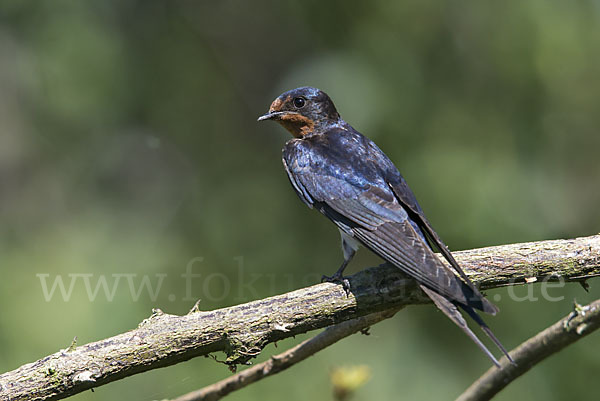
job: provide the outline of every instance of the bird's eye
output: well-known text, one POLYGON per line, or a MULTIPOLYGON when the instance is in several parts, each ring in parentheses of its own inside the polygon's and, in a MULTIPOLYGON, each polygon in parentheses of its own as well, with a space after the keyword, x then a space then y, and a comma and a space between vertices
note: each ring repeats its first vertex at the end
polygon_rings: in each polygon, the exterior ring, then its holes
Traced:
POLYGON ((306 103, 306 99, 302 97, 296 97, 295 99, 294 97, 293 103, 296 108, 303 108, 306 103))

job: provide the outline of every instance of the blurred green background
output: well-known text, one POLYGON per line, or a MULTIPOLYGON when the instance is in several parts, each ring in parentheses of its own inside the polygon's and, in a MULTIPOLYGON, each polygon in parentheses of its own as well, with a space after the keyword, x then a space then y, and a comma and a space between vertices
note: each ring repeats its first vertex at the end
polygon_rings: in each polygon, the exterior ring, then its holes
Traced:
MULTIPOLYGON (((132 329, 156 307, 173 314, 184 314, 201 297, 200 309, 209 310, 281 293, 317 282, 321 274, 332 274, 341 262, 337 230, 323 217, 305 207, 294 194, 280 162, 280 148, 290 136, 276 124, 255 122, 277 95, 286 90, 307 84, 328 91, 345 119, 380 145, 403 172, 439 234, 453 250, 508 243, 591 235, 599 231, 600 67, 600 6, 598 2, 520 1, 505 2, 371 1, 105 1, 101 2, 4 0, 0 5, 0 305, 0 371, 7 371, 68 346, 75 335, 82 344, 132 329), (50 293, 57 277, 64 281, 65 298, 57 287, 50 293), (188 287, 183 276, 187 269, 197 275, 188 287), (139 289, 145 278, 156 292, 139 289), (106 279, 108 294, 96 284, 106 279)), ((231 396, 230 400, 332 400, 329 371, 341 365, 367 364, 372 377, 353 399, 452 399, 491 365, 484 355, 443 316, 430 307, 412 307, 372 329, 372 336, 353 336, 293 368, 231 396)), ((497 400, 548 400, 585 399, 599 392, 600 339, 594 335, 546 361, 501 393, 497 400)), ((547 291, 562 301, 544 300, 539 285, 489 292, 502 311, 487 322, 509 349, 571 311, 574 297, 582 304, 600 296, 600 282, 592 279, 590 294, 573 284, 547 291)), ((176 396, 231 375, 225 366, 203 357, 188 362, 136 376, 75 396, 73 400, 152 400, 176 396)), ((381 262, 363 250, 351 265, 350 272, 381 262)), ((307 335, 266 348, 261 359, 305 339, 307 335)))

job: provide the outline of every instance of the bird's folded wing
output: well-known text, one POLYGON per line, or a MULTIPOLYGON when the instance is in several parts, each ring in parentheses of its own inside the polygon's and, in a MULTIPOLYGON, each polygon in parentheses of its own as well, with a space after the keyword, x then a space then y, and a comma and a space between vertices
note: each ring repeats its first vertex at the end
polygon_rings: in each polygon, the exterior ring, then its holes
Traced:
POLYGON ((323 212, 339 226, 351 231, 351 234, 379 256, 393 264, 409 275, 436 292, 460 303, 488 312, 493 313, 485 299, 475 294, 473 289, 451 272, 449 268, 442 264, 426 242, 413 226, 404 208, 396 201, 392 195, 377 187, 371 187, 352 198, 330 199, 319 201, 323 212))
POLYGON ((473 290, 446 267, 441 262, 417 233, 408 220, 402 223, 388 222, 381 225, 375 230, 371 230, 360 227, 353 227, 354 236, 377 254, 437 293, 452 300, 487 312, 486 303, 482 297, 475 294, 473 290))
POLYGON ((372 170, 370 164, 360 168, 355 164, 329 164, 327 155, 320 153, 317 148, 307 149, 302 143, 292 144, 284 149, 284 164, 291 182, 300 198, 310 206, 314 206, 328 217, 339 227, 355 237, 374 252, 423 284, 440 294, 458 302, 492 314, 496 312, 496 308, 473 287, 460 279, 438 259, 419 231, 418 222, 413 221, 407 209, 397 198, 395 191, 372 170), (372 177, 368 180, 362 178, 366 176, 372 177))
POLYGON ((459 275, 471 285, 470 281, 462 269, 458 264, 444 243, 435 231, 425 216, 414 195, 403 178, 399 175, 389 183, 390 186, 397 197, 399 202, 406 207, 410 215, 416 222, 421 229, 429 238, 459 275))

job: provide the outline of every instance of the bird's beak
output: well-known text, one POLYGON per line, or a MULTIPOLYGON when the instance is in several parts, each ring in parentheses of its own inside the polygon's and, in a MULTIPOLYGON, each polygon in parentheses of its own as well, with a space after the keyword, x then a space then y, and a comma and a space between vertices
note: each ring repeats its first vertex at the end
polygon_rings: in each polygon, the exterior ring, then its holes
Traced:
POLYGON ((256 120, 258 121, 273 120, 277 120, 279 119, 281 115, 286 114, 282 112, 280 112, 270 111, 265 114, 261 116, 256 120))

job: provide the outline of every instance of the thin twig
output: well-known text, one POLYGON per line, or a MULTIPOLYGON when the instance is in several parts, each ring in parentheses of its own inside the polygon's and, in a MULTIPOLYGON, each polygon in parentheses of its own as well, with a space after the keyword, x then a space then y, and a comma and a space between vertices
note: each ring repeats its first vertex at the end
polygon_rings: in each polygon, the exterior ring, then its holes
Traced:
POLYGON ((468 388, 465 392, 458 397, 456 401, 484 401, 490 399, 509 384, 541 361, 591 333, 600 327, 600 299, 585 306, 575 305, 575 310, 567 316, 523 343, 509 353, 517 364, 515 365, 509 364, 505 357, 501 360, 501 368, 491 368, 468 388))
POLYGON ((309 357, 342 339, 367 328, 383 320, 393 317, 398 310, 392 310, 372 314, 338 324, 328 328, 313 338, 309 339, 282 353, 272 356, 270 359, 213 384, 174 399, 172 401, 216 401, 231 393, 257 381, 280 372, 309 357))

